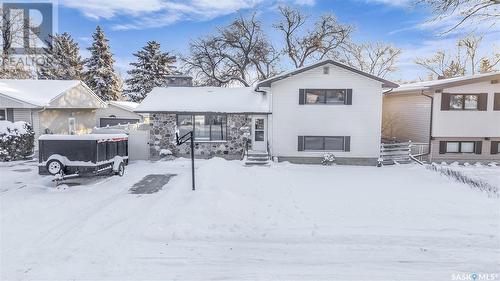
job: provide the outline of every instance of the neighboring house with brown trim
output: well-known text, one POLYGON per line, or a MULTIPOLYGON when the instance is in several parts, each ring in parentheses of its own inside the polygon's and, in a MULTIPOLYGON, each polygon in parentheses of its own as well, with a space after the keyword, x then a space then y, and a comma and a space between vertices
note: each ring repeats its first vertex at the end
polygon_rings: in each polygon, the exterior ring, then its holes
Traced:
POLYGON ((353 164, 376 165, 380 152, 383 89, 398 87, 397 84, 358 70, 332 60, 324 60, 313 64, 287 72, 257 83, 255 87, 239 88, 199 87, 176 87, 156 88, 144 99, 135 112, 150 114, 150 158, 157 158, 162 151, 169 150, 180 157, 190 152, 187 144, 180 147, 175 146, 175 127, 182 134, 192 130, 195 135, 195 155, 204 157, 219 156, 230 158, 240 158, 248 140, 250 149, 276 158, 280 161, 288 161, 300 163, 320 163, 325 153, 333 153, 340 164, 353 164))
POLYGON ((14 122, 19 121, 24 121, 29 123, 33 126, 36 138, 42 134, 52 133, 55 134, 81 134, 91 132, 92 128, 96 126, 96 110, 106 107, 106 104, 89 88, 81 81, 73 80, 7 80, 0 80, 0 120, 6 120, 14 122))
POLYGON ((491 73, 399 85, 400 87, 386 93, 384 97, 383 114, 383 137, 418 142, 430 142, 429 160, 435 162, 448 161, 446 162, 500 161, 499 147, 500 143, 500 72, 491 73))

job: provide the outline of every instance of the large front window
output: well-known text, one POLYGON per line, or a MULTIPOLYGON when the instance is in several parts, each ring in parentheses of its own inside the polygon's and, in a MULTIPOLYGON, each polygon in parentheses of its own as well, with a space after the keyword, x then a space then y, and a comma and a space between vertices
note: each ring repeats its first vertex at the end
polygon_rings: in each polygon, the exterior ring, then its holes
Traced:
POLYGON ((177 125, 181 136, 189 132, 190 131, 194 131, 195 141, 221 141, 226 140, 227 120, 227 115, 205 114, 197 114, 193 115, 183 114, 178 114, 177 117, 177 125))
POLYGON ((475 94, 453 94, 451 95, 450 96, 450 109, 453 110, 477 110, 478 108, 478 104, 479 96, 475 94))

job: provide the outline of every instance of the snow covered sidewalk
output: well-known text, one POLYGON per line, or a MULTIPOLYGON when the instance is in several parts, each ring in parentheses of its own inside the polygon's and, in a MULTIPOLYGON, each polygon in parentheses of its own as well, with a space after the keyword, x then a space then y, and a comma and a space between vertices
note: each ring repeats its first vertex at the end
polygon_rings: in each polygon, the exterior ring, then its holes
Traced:
POLYGON ((36 175, 36 163, 1 164, 0 211, 1 242, 0 279, 113 279, 117 280, 170 279, 192 280, 205 279, 232 279, 385 280, 451 280, 452 274, 463 272, 495 273, 500 267, 499 206, 500 201, 419 166, 370 167, 293 165, 285 163, 275 164, 270 167, 244 167, 240 161, 211 160, 197 161, 197 191, 191 191, 189 160, 178 160, 167 162, 136 162, 128 166, 124 177, 116 177, 82 180, 81 184, 55 189, 49 178, 36 175), (129 189, 148 174, 177 174, 158 192, 151 194, 130 194, 129 189))

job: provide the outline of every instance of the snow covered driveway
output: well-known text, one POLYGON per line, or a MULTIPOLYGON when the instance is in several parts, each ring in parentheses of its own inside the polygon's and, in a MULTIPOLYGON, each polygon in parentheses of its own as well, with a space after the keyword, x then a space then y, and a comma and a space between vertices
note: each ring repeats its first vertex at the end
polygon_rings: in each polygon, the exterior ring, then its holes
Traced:
POLYGON ((269 167, 243 167, 240 161, 211 160, 197 161, 197 191, 191 191, 189 160, 179 160, 168 162, 138 162, 128 165, 125 176, 83 180, 81 185, 70 184, 65 188, 55 189, 49 178, 36 175, 36 163, 3 163, 0 167, 0 221, 1 233, 0 280, 21 279, 131 280, 156 279, 236 279, 381 280, 452 280, 452 274, 464 272, 497 273, 500 266, 500 201, 419 166, 405 166, 380 168, 339 166, 329 167, 280 163, 269 167), (152 194, 130 194, 129 189, 148 174, 178 174, 161 190, 152 194))

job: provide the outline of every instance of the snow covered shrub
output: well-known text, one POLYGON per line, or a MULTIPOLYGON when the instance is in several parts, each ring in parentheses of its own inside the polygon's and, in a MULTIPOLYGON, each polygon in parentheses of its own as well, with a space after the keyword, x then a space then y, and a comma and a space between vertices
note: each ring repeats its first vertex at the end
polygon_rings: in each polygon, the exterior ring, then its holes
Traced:
POLYGON ((335 156, 331 153, 327 153, 323 155, 322 164, 325 165, 330 165, 334 164, 336 159, 335 160, 335 156))
POLYGON ((500 197, 500 194, 498 188, 482 180, 470 177, 463 173, 457 170, 451 169, 447 167, 443 167, 434 163, 427 166, 427 169, 438 172, 440 174, 451 178, 458 182, 460 182, 468 185, 472 188, 484 192, 486 192, 489 196, 500 197))
POLYGON ((9 121, 0 121, 0 161, 8 161, 21 159, 25 158, 33 153, 34 143, 34 132, 32 127, 30 124, 21 121, 13 123, 9 121))

